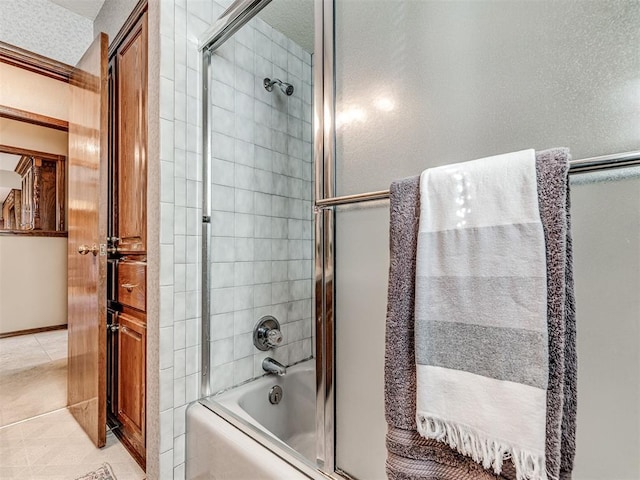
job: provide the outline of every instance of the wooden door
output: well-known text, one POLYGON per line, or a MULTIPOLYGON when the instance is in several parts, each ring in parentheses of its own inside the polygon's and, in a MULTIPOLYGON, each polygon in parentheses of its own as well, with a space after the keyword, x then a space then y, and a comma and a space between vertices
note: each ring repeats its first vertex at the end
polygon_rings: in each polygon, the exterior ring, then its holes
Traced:
POLYGON ((106 244, 102 250, 101 245, 106 243, 107 210, 107 62, 108 40, 106 34, 102 33, 95 39, 74 70, 70 79, 71 96, 69 112, 69 150, 68 285, 68 409, 98 448, 105 445, 106 436, 106 244))
POLYGON ((116 212, 116 231, 119 238, 118 251, 124 253, 146 253, 146 179, 147 157, 147 21, 145 12, 118 48, 115 58, 118 106, 117 111, 117 150, 115 154, 117 159, 116 212))
POLYGON ((120 313, 118 317, 119 326, 118 337, 118 357, 117 368, 118 372, 117 399, 117 417, 128 434, 128 439, 133 445, 138 454, 143 458, 145 447, 145 392, 146 366, 146 328, 144 323, 133 316, 126 313, 120 313))

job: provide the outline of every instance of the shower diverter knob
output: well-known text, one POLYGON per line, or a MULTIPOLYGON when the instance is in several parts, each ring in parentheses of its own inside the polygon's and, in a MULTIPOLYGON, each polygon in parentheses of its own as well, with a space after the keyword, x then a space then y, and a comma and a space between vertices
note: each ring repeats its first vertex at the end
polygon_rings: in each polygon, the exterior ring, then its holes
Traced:
POLYGON ((276 318, 272 316, 264 316, 259 320, 254 329, 253 336, 253 342, 255 347, 262 351, 263 351, 280 346, 283 340, 283 336, 280 330, 280 325, 276 318))
POLYGON ((268 331, 267 336, 267 344, 272 347, 276 347, 278 346, 282 343, 283 337, 283 336, 280 330, 276 329, 272 329, 268 331))

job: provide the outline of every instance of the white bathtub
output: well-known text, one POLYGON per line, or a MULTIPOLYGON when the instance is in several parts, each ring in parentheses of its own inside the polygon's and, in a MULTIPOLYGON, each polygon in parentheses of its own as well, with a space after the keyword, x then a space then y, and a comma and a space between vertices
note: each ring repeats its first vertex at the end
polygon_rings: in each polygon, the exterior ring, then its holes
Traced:
POLYGON ((288 369, 286 376, 267 375, 231 390, 195 403, 187 410, 187 479, 262 480, 324 478, 315 467, 315 360, 309 360, 288 369), (273 406, 269 400, 269 391, 278 384, 283 392, 281 402, 273 406))

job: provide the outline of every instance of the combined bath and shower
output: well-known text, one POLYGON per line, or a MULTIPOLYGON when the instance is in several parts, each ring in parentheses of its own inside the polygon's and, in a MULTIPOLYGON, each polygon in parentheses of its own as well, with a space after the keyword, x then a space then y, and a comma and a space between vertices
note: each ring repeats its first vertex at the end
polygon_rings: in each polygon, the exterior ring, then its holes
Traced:
POLYGON ((275 84, 279 86, 281 91, 288 96, 292 95, 294 91, 294 87, 290 84, 282 81, 278 79, 265 78, 263 82, 264 87, 267 91, 272 92, 275 84))

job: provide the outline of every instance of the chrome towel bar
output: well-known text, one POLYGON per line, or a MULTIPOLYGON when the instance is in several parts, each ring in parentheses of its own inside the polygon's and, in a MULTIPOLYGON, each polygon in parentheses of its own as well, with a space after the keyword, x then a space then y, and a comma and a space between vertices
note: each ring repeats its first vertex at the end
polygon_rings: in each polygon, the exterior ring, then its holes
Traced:
MULTIPOLYGON (((570 161, 569 172, 573 174, 578 173, 582 173, 608 169, 626 167, 636 165, 640 165, 640 150, 628 152, 574 160, 570 161)), ((371 192, 334 197, 317 200, 314 205, 320 209, 336 206, 388 199, 389 197, 389 190, 382 190, 371 192)))

